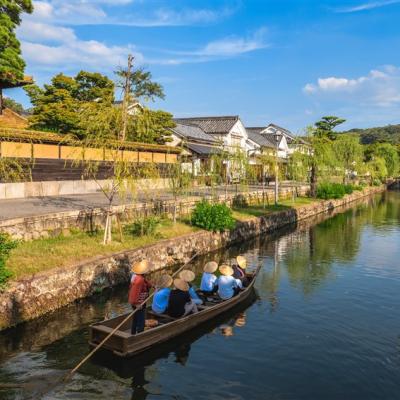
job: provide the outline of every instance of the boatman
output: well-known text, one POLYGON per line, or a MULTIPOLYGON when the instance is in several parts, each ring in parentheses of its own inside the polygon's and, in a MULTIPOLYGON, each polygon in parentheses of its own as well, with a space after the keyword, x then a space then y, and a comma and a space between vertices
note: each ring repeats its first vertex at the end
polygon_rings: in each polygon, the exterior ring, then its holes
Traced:
POLYGON ((145 323, 145 305, 141 306, 141 305, 149 296, 149 292, 151 287, 151 283, 147 280, 146 275, 151 269, 151 264, 146 260, 142 260, 142 261, 135 263, 132 268, 133 275, 131 279, 129 294, 128 300, 134 310, 137 310, 133 316, 132 321, 131 330, 131 334, 136 334, 144 331, 145 323))

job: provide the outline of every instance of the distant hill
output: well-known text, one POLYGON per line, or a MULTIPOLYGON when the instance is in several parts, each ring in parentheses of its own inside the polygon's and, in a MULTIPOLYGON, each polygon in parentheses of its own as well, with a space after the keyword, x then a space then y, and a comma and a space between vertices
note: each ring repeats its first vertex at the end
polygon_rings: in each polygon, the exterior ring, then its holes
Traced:
POLYGON ((362 144, 369 144, 379 142, 388 142, 394 144, 400 144, 400 124, 395 125, 389 125, 382 127, 371 128, 365 129, 352 129, 341 133, 351 134, 355 134, 359 135, 362 144))

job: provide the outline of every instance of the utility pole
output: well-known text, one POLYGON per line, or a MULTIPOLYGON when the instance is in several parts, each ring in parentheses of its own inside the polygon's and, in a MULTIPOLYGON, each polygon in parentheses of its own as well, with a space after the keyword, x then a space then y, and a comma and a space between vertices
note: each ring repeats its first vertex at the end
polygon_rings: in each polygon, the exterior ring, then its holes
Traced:
POLYGON ((128 109, 130 97, 131 87, 131 81, 132 69, 134 57, 130 53, 128 56, 128 66, 125 75, 125 80, 123 86, 123 96, 122 111, 123 123, 121 135, 121 140, 125 142, 126 136, 128 117, 128 109))

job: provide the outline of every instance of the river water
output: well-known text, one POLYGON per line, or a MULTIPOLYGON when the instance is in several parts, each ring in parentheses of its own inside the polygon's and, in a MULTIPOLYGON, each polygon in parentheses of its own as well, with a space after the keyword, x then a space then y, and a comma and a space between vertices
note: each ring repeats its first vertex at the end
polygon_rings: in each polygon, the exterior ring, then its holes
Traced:
POLYGON ((57 384, 60 377, 87 353, 87 327, 91 322, 125 311, 126 287, 114 289, 67 307, 45 318, 28 323, 0 334, 0 382, 23 386, 0 391, 0 399, 244 399, 302 400, 319 399, 355 400, 400 399, 400 192, 389 192, 363 201, 347 211, 331 216, 321 216, 286 229, 273 237, 262 237, 240 246, 225 250, 211 256, 220 261, 244 252, 253 266, 261 263, 262 269, 256 283, 256 298, 253 302, 194 332, 153 352, 123 362, 103 353, 87 364, 65 385, 57 384))

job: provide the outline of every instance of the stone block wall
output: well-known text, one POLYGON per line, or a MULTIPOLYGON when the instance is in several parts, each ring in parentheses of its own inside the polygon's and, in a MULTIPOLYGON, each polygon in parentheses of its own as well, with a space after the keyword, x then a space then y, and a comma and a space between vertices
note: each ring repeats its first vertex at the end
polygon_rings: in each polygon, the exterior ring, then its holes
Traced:
POLYGON ((322 213, 330 212, 338 207, 345 206, 359 199, 384 190, 383 187, 365 189, 363 192, 356 192, 339 200, 323 201, 316 204, 274 213, 264 217, 256 218, 238 224, 236 229, 219 233, 201 231, 174 239, 164 240, 152 245, 104 257, 99 257, 65 268, 58 268, 13 282, 7 290, 0 294, 0 330, 40 316, 57 309, 72 302, 77 299, 86 297, 102 289, 128 281, 130 265, 134 262, 144 258, 151 260, 156 270, 168 266, 188 261, 194 254, 205 254, 227 246, 245 241, 264 233, 270 233, 286 225, 291 224, 322 213))
MULTIPOLYGON (((13 238, 21 240, 28 240, 37 239, 43 237, 56 236, 71 229, 92 230, 104 227, 106 214, 105 210, 100 208, 79 210, 61 212, 34 216, 17 218, 0 221, 0 232, 4 232, 10 234, 13 238)), ((113 213, 118 215, 122 222, 129 221, 139 217, 153 215, 165 215, 172 218, 175 205, 173 201, 163 201, 155 203, 139 203, 116 206, 113 207, 113 213)), ((198 196, 177 202, 177 213, 178 217, 188 215, 199 200, 198 196)), ((257 191, 244 194, 250 203, 262 203, 263 199, 267 195, 261 191, 257 191)), ((220 195, 216 200, 231 205, 236 194, 220 195)), ((293 194, 294 189, 288 188, 283 188, 280 192, 280 198, 290 198, 293 194)), ((297 190, 298 196, 305 196, 309 189, 309 186, 300 186, 297 190)), ((273 202, 273 193, 268 192, 268 201, 273 202)))

